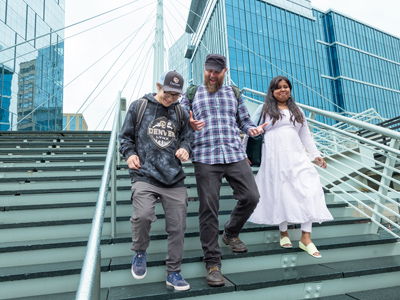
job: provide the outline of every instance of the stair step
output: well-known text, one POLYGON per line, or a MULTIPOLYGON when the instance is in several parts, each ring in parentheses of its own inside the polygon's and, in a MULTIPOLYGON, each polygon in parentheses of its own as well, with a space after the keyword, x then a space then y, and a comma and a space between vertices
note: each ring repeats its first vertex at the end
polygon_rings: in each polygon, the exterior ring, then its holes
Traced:
MULTIPOLYGON (((45 164, 29 165, 13 167, 0 167, 0 178, 5 179, 11 178, 16 181, 26 178, 28 180, 42 177, 51 179, 52 177, 61 175, 71 177, 71 176, 94 175, 102 175, 104 168, 104 164, 100 165, 98 164, 84 164, 80 164, 56 166, 52 165, 47 167, 45 164)), ((128 174, 126 170, 117 170, 116 172, 117 176, 124 176, 128 174)))
POLYGON ((109 138, 111 131, 0 131, 0 139, 12 140, 13 139, 25 139, 30 138, 34 139, 37 138, 41 139, 50 138, 59 138, 64 139, 69 138, 73 139, 86 138, 99 137, 109 138))
MULTIPOLYGON (((66 293, 61 293, 45 295, 24 297, 20 298, 13 298, 13 300, 74 300, 76 296, 76 292, 70 292, 66 293)), ((112 300, 108 298, 109 290, 108 288, 102 288, 100 291, 100 296, 99 300, 112 300)))
POLYGON ((1 164, 0 167, 0 173, 16 173, 22 175, 20 174, 29 173, 34 173, 39 172, 43 173, 48 172, 58 172, 58 173, 66 171, 75 171, 76 169, 85 170, 103 170, 104 168, 104 164, 89 165, 85 166, 77 165, 64 165, 64 166, 60 168, 59 166, 48 166, 41 164, 36 165, 36 163, 33 167, 31 166, 17 166, 1 167, 1 164))
MULTIPOLYGON (((30 193, 12 194, 16 191, 8 191, 3 194, 0 190, 0 199, 1 207, 5 209, 5 207, 12 207, 16 208, 20 206, 30 206, 37 207, 37 209, 42 205, 56 205, 66 203, 74 204, 78 206, 82 203, 87 202, 97 202, 99 189, 89 188, 81 189, 74 189, 68 192, 66 190, 62 194, 59 189, 57 192, 51 192, 43 194, 37 193, 30 193)), ((122 199, 131 199, 131 191, 128 189, 117 191, 117 198, 122 199)))
MULTIPOLYGON (((40 264, 23 266, 5 267, 0 269, 0 282, 34 279, 39 278, 43 278, 76 274, 80 274, 82 266, 83 261, 72 261, 70 262, 61 262, 44 264, 40 264)), ((101 271, 104 272, 108 271, 111 259, 107 258, 101 258, 101 271)))
MULTIPOLYGON (((287 256, 301 254, 306 254, 307 259, 309 257, 305 252, 298 247, 297 242, 293 244, 293 248, 289 249, 281 248, 278 242, 257 244, 247 244, 248 252, 239 254, 235 253, 232 253, 229 247, 220 242, 223 262, 222 261, 223 266, 227 260, 252 258, 264 256, 269 257, 273 255, 282 255, 287 256)), ((326 239, 313 239, 319 250, 326 254, 326 250, 361 247, 377 245, 393 244, 397 242, 397 238, 382 238, 376 235, 369 235, 342 237, 326 239)), ((110 267, 110 271, 121 270, 125 270, 130 269, 130 263, 133 253, 132 251, 130 256, 113 257, 110 267)), ((203 253, 201 249, 194 250, 188 250, 184 251, 183 264, 198 262, 202 262, 203 253)), ((147 263, 148 267, 163 266, 165 265, 165 253, 147 253, 147 263)), ((275 265, 276 267, 284 265, 291 266, 282 261, 275 259, 275 263, 268 267, 270 269, 275 265)), ((317 263, 320 261, 312 258, 310 262, 317 263)), ((309 263, 310 259, 305 261, 309 263)))
MULTIPOLYGON (((17 241, 2 242, 0 246, 0 267, 38 263, 36 264, 45 263, 49 260, 55 261, 60 258, 62 261, 82 259, 84 254, 87 241, 87 237, 83 236, 79 237, 71 237, 67 236, 61 240, 60 235, 53 234, 48 240, 43 240, 44 236, 39 235, 37 240, 17 241), (30 251, 36 258, 33 262, 30 258, 31 256, 30 251)), ((275 246, 279 248, 277 253, 286 254, 290 254, 291 252, 302 253, 297 246, 297 242, 301 234, 300 228, 295 229, 292 224, 290 228, 290 233, 294 248, 283 251, 276 245, 279 245, 279 232, 276 226, 253 227, 246 225, 241 234, 242 240, 246 243, 249 248, 255 247, 254 251, 269 251, 276 252, 275 246), (267 245, 274 245, 272 248, 264 249, 267 245)), ((322 238, 326 230, 316 228, 313 233, 313 239, 317 246, 322 250, 340 248, 360 246, 364 244, 368 245, 392 243, 396 240, 391 237, 374 239, 374 235, 352 233, 358 236, 344 236, 339 238, 335 237, 326 239, 322 238)), ((131 232, 113 239, 109 236, 105 235, 101 238, 102 257, 120 257, 133 255, 130 250, 131 240, 131 232)), ((151 232, 150 238, 151 238, 150 246, 147 250, 149 254, 164 253, 167 248, 167 235, 164 230, 159 232, 151 232)), ((201 249, 198 230, 187 230, 185 236, 185 242, 184 249, 187 251, 192 250, 201 249)), ((346 225, 335 226, 335 230, 340 236, 341 228, 346 225)), ((104 231, 109 232, 110 228, 109 223, 105 223, 104 231)), ((220 241, 221 248, 225 251, 231 251, 220 241)), ((62 230, 70 231, 69 227, 61 229, 56 228, 55 232, 62 230)), ((80 236, 84 228, 80 227, 80 236)), ((88 226, 85 226, 86 233, 88 233, 88 226)), ((34 237, 32 233, 29 237, 32 239, 34 237)), ((223 228, 219 231, 222 235, 223 228)), ((40 227, 36 231, 41 232, 40 227)), ((130 227, 128 224, 127 228, 129 231, 130 227)))
MULTIPOLYGON (((99 180, 97 185, 81 187, 78 183, 75 188, 69 184, 69 186, 64 188, 58 188, 60 187, 53 188, 45 187, 46 183, 38 183, 31 186, 25 187, 21 186, 19 189, 0 190, 0 195, 7 195, 6 199, 10 196, 19 196, 25 194, 31 195, 36 194, 41 194, 43 198, 48 194, 57 194, 64 195, 67 193, 81 193, 95 191, 99 191, 99 185, 100 181, 99 180), (35 188, 36 185, 39 188, 35 188)), ((130 191, 131 187, 128 179, 117 181, 117 191, 130 191)), ((197 189, 195 184, 189 184, 184 184, 187 189, 189 199, 190 198, 197 197, 197 189)), ((220 195, 223 196, 232 195, 232 190, 228 183, 222 183, 221 188, 220 195)), ((130 199, 130 196, 127 198, 130 199)))
POLYGON ((101 148, 86 148, 44 148, 40 149, 36 148, 26 148, 4 149, 0 148, 0 156, 3 160, 10 156, 29 155, 41 154, 44 156, 56 155, 65 154, 63 155, 70 154, 81 154, 79 155, 86 154, 84 155, 91 154, 98 154, 102 153, 106 154, 107 150, 107 147, 101 148))
MULTIPOLYGON (((91 227, 92 217, 84 219, 61 220, 37 222, 17 223, 8 223, 0 224, 0 229, 3 235, 2 242, 13 242, 20 241, 28 237, 33 240, 37 239, 40 240, 46 238, 52 239, 56 236, 63 238, 83 237, 88 235, 91 227)), ((319 224, 315 224, 313 227, 315 231, 324 226, 330 226, 330 232, 328 237, 339 235, 342 230, 346 230, 346 235, 351 235, 358 230, 362 234, 361 228, 364 228, 365 234, 367 230, 367 226, 370 222, 370 218, 349 217, 344 218, 339 218, 319 224), (344 226, 351 225, 353 232, 344 226)), ((129 217, 117 217, 117 229, 119 234, 126 234, 130 232, 129 217)), ((271 228, 277 228, 272 226, 262 225, 247 223, 242 232, 271 230, 271 228)), ((197 220, 192 220, 188 219, 187 224, 189 225, 186 231, 187 235, 198 235, 198 224, 197 220)), ((110 218, 106 217, 104 221, 103 235, 110 235, 110 218)), ((220 224, 224 224, 229 218, 230 211, 223 211, 219 216, 220 224)), ((154 231, 160 231, 164 230, 164 222, 157 222, 151 226, 154 231)))
POLYGON ((131 299, 141 299, 145 300, 150 299, 164 300, 195 297, 203 295, 209 296, 224 293, 231 293, 235 291, 235 287, 233 283, 226 281, 225 286, 216 288, 209 287, 204 277, 199 278, 193 278, 188 281, 190 285, 190 290, 186 291, 176 291, 171 288, 167 288, 165 281, 162 282, 150 283, 139 285, 134 285, 118 287, 111 287, 109 293, 109 299, 122 299, 126 300, 131 299))
MULTIPOLYGON (((326 281, 339 280, 355 276, 365 276, 373 274, 379 274, 400 271, 400 256, 392 257, 380 257, 373 260, 369 259, 357 260, 340 264, 333 263, 329 264, 316 264, 312 266, 300 266, 267 270, 261 270, 246 272, 242 272, 238 271, 230 274, 224 274, 226 286, 222 288, 211 288, 207 286, 206 281, 204 277, 186 279, 191 286, 191 290, 179 292, 171 291, 167 289, 163 281, 156 283, 115 287, 110 287, 109 299, 122 299, 126 300, 131 299, 153 299, 153 297, 159 299, 173 299, 194 297, 219 294, 228 294, 222 300, 232 295, 236 300, 243 296, 239 292, 244 291, 259 290, 278 287, 285 287, 285 289, 290 289, 290 285, 298 285, 302 283, 316 282, 319 283, 326 281)), ((290 299, 285 297, 285 291, 280 291, 282 299, 290 299)), ((264 297, 269 299, 268 294, 264 292, 264 297)), ((370 299, 386 299, 388 298, 367 298, 370 299)), ((251 297, 252 293, 247 295, 251 297)))
MULTIPOLYGON (((0 206, 0 223, 15 223, 16 220, 22 220, 26 223, 29 222, 69 220, 79 218, 93 218, 94 210, 97 198, 93 197, 93 201, 87 202, 62 202, 58 203, 21 205, 0 206), (37 210, 41 214, 33 214, 32 210, 37 210)), ((326 205, 334 217, 351 217, 353 210, 344 203, 326 205)), ((130 200, 117 201, 116 212, 117 216, 124 218, 128 218, 132 215, 133 208, 130 200)), ((237 201, 230 196, 220 200, 220 211, 226 213, 229 209, 231 212, 237 201)), ((199 205, 199 201, 189 201, 187 209, 187 218, 198 217, 199 205)), ((165 217, 163 208, 161 203, 156 203, 155 212, 157 219, 164 219, 165 217)), ((106 208, 105 216, 110 218, 110 208, 111 204, 108 200, 106 208)), ((155 223, 155 226, 159 226, 159 223, 155 223)))
POLYGON ((65 162, 73 162, 84 163, 92 161, 103 162, 105 161, 106 155, 86 155, 78 154, 80 155, 73 154, 68 155, 50 155, 32 156, 26 155, 18 156, 14 155, 8 156, 0 156, 0 165, 4 166, 5 165, 11 164, 11 163, 15 165, 26 164, 26 162, 32 163, 36 163, 38 165, 42 164, 51 165, 49 164, 56 165, 53 163, 57 163, 64 162, 60 165, 65 165, 65 162))
POLYGON ((323 297, 319 297, 316 299, 321 300, 357 300, 357 298, 354 298, 349 296, 345 294, 340 294, 342 295, 336 295, 323 297))
MULTIPOLYGON (((26 265, 28 262, 36 264, 45 264, 45 259, 51 256, 53 260, 58 259, 54 256, 60 255, 59 259, 65 261, 83 259, 87 239, 82 238, 80 239, 56 239, 48 241, 41 241, 2 243, 0 247, 0 257, 2 257, 2 267, 12 265, 13 256, 19 260, 13 265, 26 265), (36 257, 34 261, 31 261, 31 257, 36 257), (25 260, 20 256, 24 254, 25 260), (28 253, 32 250, 32 254, 28 253)), ((300 254, 308 258, 308 255, 298 247, 297 240, 292 239, 293 245, 293 249, 284 249, 280 247, 278 241, 272 240, 268 242, 264 242, 262 238, 257 240, 256 243, 251 241, 245 233, 242 238, 246 243, 248 248, 248 252, 240 255, 232 254, 229 247, 220 242, 221 248, 225 259, 240 258, 250 258, 265 255, 295 255, 300 254)), ((325 261, 329 261, 330 257, 323 252, 328 250, 370 246, 379 245, 389 245, 397 242, 396 238, 391 237, 383 238, 376 235, 368 235, 364 235, 330 238, 314 238, 313 241, 323 253, 325 261)), ((101 240, 102 250, 102 257, 107 257, 112 258, 112 262, 110 266, 110 270, 120 270, 129 269, 129 265, 132 254, 130 248, 131 240, 130 236, 113 239, 105 237, 101 240)), ((166 237, 164 233, 160 233, 151 235, 150 247, 148 253, 148 260, 154 266, 160 266, 164 265, 165 253, 167 246, 164 240, 163 245, 155 247, 161 239, 166 237)), ((185 249, 190 249, 184 251, 184 263, 195 262, 202 262, 202 253, 198 239, 198 235, 194 236, 187 236, 185 240, 185 249), (194 241, 198 247, 191 247, 194 241)), ((276 260, 271 266, 280 264, 280 259, 276 260)), ((400 253, 400 248, 392 251, 396 251, 400 253)), ((374 255, 371 249, 372 254, 362 254, 365 255, 374 255)), ((314 262, 318 261, 310 257, 314 262)), ((254 235, 253 231, 248 233, 254 235)))
POLYGON ((391 300, 398 300, 400 297, 400 286, 396 286, 392 287, 383 288, 379 289, 369 290, 358 292, 349 293, 347 294, 353 298, 350 299, 363 300, 374 300, 378 299, 391 300))
MULTIPOLYGON (((60 175, 55 176, 51 174, 43 174, 42 170, 40 173, 37 169, 34 171, 28 171, 27 174, 21 174, 18 176, 0 176, 2 179, 1 183, 9 185, 10 183, 31 182, 29 181, 43 182, 56 181, 75 180, 79 180, 83 181, 93 179, 101 179, 103 169, 99 170, 99 171, 92 174, 87 174, 87 172, 83 172, 80 168, 76 167, 71 175, 66 175, 65 172, 66 170, 60 175), (76 172, 77 168, 80 171, 76 172)), ((127 180, 130 186, 130 175, 125 171, 117 171, 117 180, 127 180)), ((194 173, 186 173, 186 177, 185 184, 196 184, 195 176, 194 173)), ((223 184, 226 185, 228 184, 226 180, 223 180, 223 184)), ((59 170, 58 175, 59 173, 64 170, 59 170)), ((1 170, 0 174, 1 175, 1 170)))
MULTIPOLYGON (((50 276, 58 276, 75 274, 79 274, 82 264, 81 260, 77 261, 66 261, 55 263, 49 263, 7 267, 0 268, 0 282, 20 280, 23 279, 44 278, 50 276)), ((231 252, 230 248, 224 245, 221 249, 223 256, 223 265, 231 260, 251 258, 264 256, 269 257, 273 255, 288 255, 296 253, 305 254, 308 259, 308 255, 304 251, 294 245, 292 249, 284 249, 279 246, 279 243, 268 243, 248 245, 248 252, 239 254, 231 252)), ((398 241, 394 238, 382 238, 376 235, 367 235, 363 236, 357 236, 326 239, 314 239, 315 244, 317 245, 319 250, 324 251, 341 248, 365 247, 366 246, 392 244, 398 241)), ((131 255, 119 257, 102 257, 102 272, 122 270, 129 270, 132 256, 130 249, 131 255)), ((165 266, 165 248, 157 253, 148 253, 147 258, 147 264, 148 268, 160 266, 165 266)), ((185 250, 184 252, 182 264, 201 262, 203 254, 200 248, 195 250, 185 250)), ((344 269, 353 270, 356 266, 347 261, 331 263, 336 266, 340 266, 344 269)), ((378 268, 380 261, 374 258, 371 263, 364 266, 367 268, 378 268)), ((69 247, 77 246, 79 242, 75 242, 72 246, 68 244, 67 240, 60 241, 56 246, 60 247, 64 246, 69 247)), ((400 252, 396 259, 393 260, 394 271, 397 271, 396 260, 400 268, 400 252)), ((280 261, 275 259, 275 263, 270 267, 283 267, 280 261)), ((312 259, 313 265, 327 260, 320 260, 312 259)), ((357 273, 352 273, 352 276, 361 276, 357 273)), ((110 242, 110 240, 103 240, 102 243, 110 242)), ((13 248, 18 251, 18 245, 13 248)), ((330 267, 329 260, 326 266, 330 267)), ((81 240, 81 245, 85 242, 81 240)), ((226 271, 227 274, 232 272, 226 271)), ((388 268, 385 264, 384 268, 388 268)))
POLYGON ((4 141, 0 143, 0 149, 14 149, 19 148, 17 149, 30 148, 41 148, 45 149, 54 148, 61 148, 65 147, 70 148, 72 147, 77 148, 88 147, 86 146, 93 147, 107 147, 109 142, 108 138, 101 141, 81 141, 63 142, 55 140, 43 141, 44 140, 38 141, 16 141, 6 142, 4 141))

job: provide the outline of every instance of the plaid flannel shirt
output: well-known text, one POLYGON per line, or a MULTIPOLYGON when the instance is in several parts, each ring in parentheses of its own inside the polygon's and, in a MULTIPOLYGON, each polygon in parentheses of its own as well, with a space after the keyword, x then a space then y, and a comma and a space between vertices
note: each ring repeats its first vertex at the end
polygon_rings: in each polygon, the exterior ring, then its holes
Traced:
MULTIPOLYGON (((245 159, 246 155, 243 150, 240 134, 240 130, 249 135, 249 129, 255 127, 251 119, 248 111, 241 97, 239 99, 239 103, 231 86, 223 85, 219 91, 213 94, 208 92, 202 83, 198 88, 192 103, 193 115, 194 119, 204 121, 205 125, 200 131, 194 131, 194 140, 192 156, 192 161, 207 164, 223 164, 237 162, 245 159)), ((181 102, 184 108, 189 111, 189 101, 185 92, 181 102)))

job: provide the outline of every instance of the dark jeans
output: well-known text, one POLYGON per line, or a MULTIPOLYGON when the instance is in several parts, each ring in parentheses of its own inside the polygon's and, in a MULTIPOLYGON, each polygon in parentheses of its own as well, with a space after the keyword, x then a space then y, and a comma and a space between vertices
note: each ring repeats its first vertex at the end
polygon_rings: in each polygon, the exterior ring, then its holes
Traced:
POLYGON ((221 251, 218 244, 219 226, 218 217, 221 181, 225 177, 233 190, 233 195, 237 202, 228 222, 224 226, 225 233, 229 237, 238 237, 239 233, 247 220, 253 212, 257 205, 260 197, 253 173, 247 161, 243 160, 235 163, 209 165, 196 162, 194 163, 198 194, 200 203, 199 214, 200 238, 203 250, 205 264, 207 269, 213 266, 217 266, 221 267, 221 251))

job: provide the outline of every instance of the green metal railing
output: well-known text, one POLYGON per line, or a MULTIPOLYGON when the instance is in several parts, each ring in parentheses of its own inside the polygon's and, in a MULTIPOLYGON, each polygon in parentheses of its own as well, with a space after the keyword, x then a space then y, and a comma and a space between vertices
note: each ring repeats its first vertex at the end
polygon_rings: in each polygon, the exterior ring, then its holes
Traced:
POLYGON ((110 182, 111 180, 111 236, 115 238, 116 230, 116 163, 119 158, 117 147, 117 139, 122 122, 124 118, 124 111, 126 111, 126 99, 121 97, 119 92, 116 106, 115 117, 108 147, 99 193, 87 246, 86 254, 84 260, 78 288, 75 299, 80 300, 100 299, 100 294, 101 252, 100 245, 106 205, 110 182))

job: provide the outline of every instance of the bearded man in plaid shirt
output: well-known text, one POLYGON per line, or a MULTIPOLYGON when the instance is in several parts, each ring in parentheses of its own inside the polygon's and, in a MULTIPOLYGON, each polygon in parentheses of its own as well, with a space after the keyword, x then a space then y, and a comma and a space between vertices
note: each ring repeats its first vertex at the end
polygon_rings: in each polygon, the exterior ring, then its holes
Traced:
POLYGON ((226 70, 226 57, 218 54, 209 54, 205 60, 204 83, 198 87, 191 105, 186 93, 180 103, 190 112, 190 123, 194 132, 194 139, 192 159, 194 165, 200 204, 199 211, 200 237, 207 271, 206 280, 210 286, 223 286, 225 282, 221 270, 221 252, 218 242, 219 229, 218 216, 221 181, 225 178, 233 190, 233 195, 237 202, 228 221, 224 226, 222 240, 225 244, 230 246, 232 251, 236 253, 246 252, 247 248, 238 236, 243 226, 254 210, 259 200, 259 195, 252 170, 247 160, 241 143, 240 130, 251 136, 257 136, 263 132, 263 128, 266 124, 256 127, 251 120, 247 109, 241 97, 237 98, 232 87, 224 84, 226 70))

